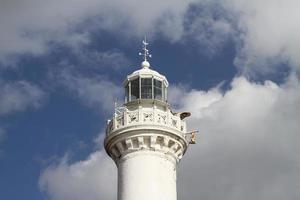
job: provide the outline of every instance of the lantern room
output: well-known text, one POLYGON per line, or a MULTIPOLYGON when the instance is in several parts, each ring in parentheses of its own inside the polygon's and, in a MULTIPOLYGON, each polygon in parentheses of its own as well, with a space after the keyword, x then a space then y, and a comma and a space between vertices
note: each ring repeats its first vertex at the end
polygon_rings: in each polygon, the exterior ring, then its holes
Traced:
POLYGON ((137 100, 156 100, 164 102, 167 102, 167 94, 168 82, 165 76, 164 76, 153 70, 149 69, 150 65, 148 61, 143 61, 141 65, 142 69, 138 70, 127 76, 127 78, 124 82, 125 92, 125 103, 131 102, 137 100))

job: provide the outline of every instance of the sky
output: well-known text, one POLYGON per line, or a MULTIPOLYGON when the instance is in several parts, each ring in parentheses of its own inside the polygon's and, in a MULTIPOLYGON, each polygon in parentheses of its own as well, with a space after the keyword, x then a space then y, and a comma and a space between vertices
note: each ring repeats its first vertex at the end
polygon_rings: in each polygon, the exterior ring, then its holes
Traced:
POLYGON ((151 55, 151 68, 166 76, 169 82, 169 102, 174 110, 190 111, 192 115, 187 122, 189 130, 199 130, 196 145, 191 145, 178 166, 178 199, 233 200, 253 200, 295 200, 300 198, 300 146, 300 36, 300 0, 168 0, 164 1, 112 0, 0 0, 0 199, 7 200, 27 199, 34 200, 114 200, 117 196, 117 171, 113 162, 106 154, 103 148, 103 142, 106 120, 112 116, 115 101, 122 103, 124 92, 121 84, 127 75, 140 68, 141 58, 138 54, 141 50, 143 36, 147 35, 151 55))

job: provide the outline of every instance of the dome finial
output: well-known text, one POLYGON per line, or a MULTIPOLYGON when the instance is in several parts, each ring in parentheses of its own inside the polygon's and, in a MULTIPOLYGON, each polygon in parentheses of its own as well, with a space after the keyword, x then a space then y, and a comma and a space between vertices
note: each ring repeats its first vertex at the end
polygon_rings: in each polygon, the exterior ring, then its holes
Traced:
POLYGON ((150 59, 152 56, 149 52, 148 48, 147 50, 147 45, 149 45, 149 43, 147 43, 146 36, 146 34, 143 41, 143 49, 142 47, 143 52, 140 52, 139 55, 142 55, 144 58, 144 60, 141 65, 142 68, 148 68, 150 67, 150 63, 147 60, 148 56, 150 59))

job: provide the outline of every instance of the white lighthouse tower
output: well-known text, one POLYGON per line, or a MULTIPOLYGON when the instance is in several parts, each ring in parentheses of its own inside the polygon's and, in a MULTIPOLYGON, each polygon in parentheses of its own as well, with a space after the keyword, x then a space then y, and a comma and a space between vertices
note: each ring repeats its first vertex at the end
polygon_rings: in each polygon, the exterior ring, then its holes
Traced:
POLYGON ((140 69, 127 76, 124 82, 125 94, 125 102, 123 107, 116 107, 113 118, 108 123, 106 131, 105 148, 108 154, 115 162, 118 168, 118 200, 177 200, 176 181, 176 168, 178 163, 186 151, 189 144, 194 142, 194 134, 186 133, 186 123, 183 118, 190 116, 189 112, 175 113, 172 112, 167 101, 167 94, 168 82, 166 77, 151 69, 147 58, 152 56, 148 53, 146 38, 143 42, 143 53, 139 53, 145 57, 140 69))

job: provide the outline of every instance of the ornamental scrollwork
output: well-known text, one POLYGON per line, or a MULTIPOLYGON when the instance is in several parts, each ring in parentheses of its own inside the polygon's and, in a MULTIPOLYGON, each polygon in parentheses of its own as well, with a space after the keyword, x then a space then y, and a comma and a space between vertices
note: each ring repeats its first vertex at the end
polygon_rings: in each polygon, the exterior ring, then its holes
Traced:
POLYGON ((152 123, 153 119, 153 114, 151 113, 143 113, 144 117, 144 122, 149 121, 151 121, 152 123))
POLYGON ((129 123, 136 122, 138 122, 138 113, 136 112, 130 112, 132 113, 128 113, 129 119, 129 123))
POLYGON ((176 120, 172 118, 172 125, 177 128, 177 120, 176 120))
POLYGON ((124 121, 123 116, 117 116, 116 120, 117 122, 117 123, 116 127, 119 128, 119 127, 125 125, 123 123, 124 121))
POLYGON ((158 113, 158 117, 157 122, 160 123, 166 124, 166 115, 158 113))

